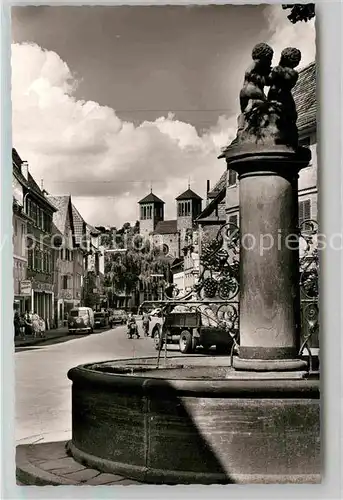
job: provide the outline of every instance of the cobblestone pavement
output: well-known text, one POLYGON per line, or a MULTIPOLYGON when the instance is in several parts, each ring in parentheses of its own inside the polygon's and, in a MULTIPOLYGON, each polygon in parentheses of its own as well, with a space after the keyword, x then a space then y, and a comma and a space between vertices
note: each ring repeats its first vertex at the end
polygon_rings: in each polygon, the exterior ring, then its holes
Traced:
POLYGON ((88 468, 80 464, 67 454, 65 447, 65 441, 64 442, 36 444, 37 445, 22 445, 17 447, 16 454, 16 471, 17 485, 33 485, 37 486, 60 485, 80 485, 97 486, 104 485, 108 486, 113 485, 121 486, 130 485, 140 485, 142 483, 113 474, 100 472, 96 470, 88 468))

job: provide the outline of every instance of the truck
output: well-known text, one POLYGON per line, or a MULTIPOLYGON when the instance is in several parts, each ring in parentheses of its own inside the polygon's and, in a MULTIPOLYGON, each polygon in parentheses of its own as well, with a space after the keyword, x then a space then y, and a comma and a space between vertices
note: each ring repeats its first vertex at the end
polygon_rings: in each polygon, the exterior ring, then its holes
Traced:
POLYGON ((153 327, 151 335, 156 350, 161 350, 164 344, 178 344, 180 352, 184 354, 194 353, 197 348, 201 346, 205 351, 209 351, 212 346, 216 347, 217 352, 224 353, 229 353, 232 349, 237 341, 238 334, 237 321, 238 318, 237 309, 231 304, 216 303, 206 304, 203 301, 200 303, 189 302, 185 304, 175 303, 169 302, 162 307, 162 312, 161 317, 157 319, 153 327))

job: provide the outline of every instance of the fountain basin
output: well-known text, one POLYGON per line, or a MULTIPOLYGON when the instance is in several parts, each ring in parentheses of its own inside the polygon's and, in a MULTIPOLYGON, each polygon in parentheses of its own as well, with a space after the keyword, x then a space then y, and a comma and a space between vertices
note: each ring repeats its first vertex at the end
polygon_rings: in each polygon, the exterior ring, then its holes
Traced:
POLYGON ((170 358, 157 370, 155 359, 140 359, 83 365, 70 370, 67 375, 72 381, 72 439, 67 446, 74 458, 90 467, 150 483, 184 484, 243 483, 320 483, 320 407, 318 379, 288 374, 275 374, 276 378, 266 377, 262 374, 240 376, 226 367, 229 359, 193 356, 170 358), (217 366, 220 359, 223 366, 217 366))

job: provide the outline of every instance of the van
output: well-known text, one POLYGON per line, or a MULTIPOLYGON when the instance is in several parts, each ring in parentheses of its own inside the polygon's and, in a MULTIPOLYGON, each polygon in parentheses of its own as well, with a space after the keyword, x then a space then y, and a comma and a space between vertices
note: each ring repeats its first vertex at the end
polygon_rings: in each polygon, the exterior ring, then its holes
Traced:
POLYGON ((92 333, 94 328, 94 313, 92 309, 88 307, 77 307, 70 310, 68 318, 68 330, 70 334, 77 333, 92 333))

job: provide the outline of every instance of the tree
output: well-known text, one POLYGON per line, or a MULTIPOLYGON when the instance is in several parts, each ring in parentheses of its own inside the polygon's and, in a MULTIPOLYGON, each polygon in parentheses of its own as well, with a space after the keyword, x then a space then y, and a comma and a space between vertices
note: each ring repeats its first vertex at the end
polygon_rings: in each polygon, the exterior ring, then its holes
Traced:
POLYGON ((118 252, 114 251, 106 254, 105 269, 105 277, 104 284, 107 288, 116 291, 124 291, 126 295, 132 294, 138 290, 139 283, 142 283, 145 289, 149 289, 153 293, 157 295, 159 284, 150 274, 160 274, 167 278, 169 274, 169 263, 160 249, 155 247, 151 247, 150 241, 145 241, 139 235, 139 222, 137 221, 133 227, 127 222, 116 232, 116 247, 118 252))
POLYGON ((285 11, 286 10, 290 9, 290 14, 286 17, 294 24, 301 21, 305 21, 306 22, 310 20, 315 17, 315 3, 310 3, 308 4, 283 4, 282 7, 285 11))

